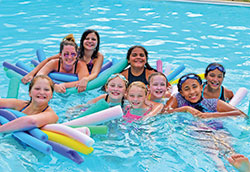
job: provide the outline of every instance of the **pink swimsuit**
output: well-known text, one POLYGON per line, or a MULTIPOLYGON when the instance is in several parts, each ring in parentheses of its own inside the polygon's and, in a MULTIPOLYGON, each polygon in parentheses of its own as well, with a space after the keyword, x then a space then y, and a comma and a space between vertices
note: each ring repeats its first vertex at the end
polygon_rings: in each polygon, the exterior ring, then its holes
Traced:
POLYGON ((148 114, 148 111, 149 113, 152 109, 152 107, 149 108, 142 116, 136 115, 130 113, 130 106, 129 105, 125 107, 125 111, 127 111, 125 115, 123 117, 126 121, 130 123, 136 120, 138 120, 144 116, 148 114))

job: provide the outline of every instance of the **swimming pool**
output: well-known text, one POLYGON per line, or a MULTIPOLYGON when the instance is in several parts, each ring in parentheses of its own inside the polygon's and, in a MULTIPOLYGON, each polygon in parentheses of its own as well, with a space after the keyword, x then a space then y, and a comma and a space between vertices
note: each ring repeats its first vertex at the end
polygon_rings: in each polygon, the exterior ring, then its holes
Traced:
MULTIPOLYGON (((0 17, 0 60, 14 64, 18 59, 27 62, 35 58, 35 50, 42 47, 48 56, 55 54, 59 51, 59 43, 66 34, 73 33, 79 42, 82 32, 88 28, 96 29, 100 33, 101 39, 100 50, 107 59, 125 59, 128 48, 136 44, 143 45, 149 52, 150 63, 154 68, 159 57, 164 65, 171 64, 175 67, 185 63, 186 68, 183 73, 193 72, 202 73, 210 62, 218 61, 224 65, 227 71, 224 85, 236 92, 239 87, 250 89, 250 38, 250 8, 248 7, 163 1, 159 0, 155 1, 150 0, 122 1, 113 0, 107 1, 62 1, 58 2, 52 1, 0 1, 1 6, 0 17)), ((122 121, 113 121, 108 124, 110 130, 108 135, 94 136, 95 142, 93 155, 84 156, 85 162, 79 165, 55 153, 49 157, 30 148, 23 149, 10 135, 0 139, 0 171, 7 171, 123 171, 218 171, 215 162, 204 149, 198 138, 192 131, 187 121, 198 121, 188 114, 174 114, 172 115, 162 115, 147 121, 140 121, 135 123, 124 125, 122 121)), ((249 122, 241 119, 226 119, 222 121, 228 125, 231 130, 242 131, 233 133, 233 137, 229 136, 230 142, 236 151, 245 155, 250 155, 249 144, 249 122)), ((50 105, 60 116, 60 122, 65 121, 71 116, 65 112, 70 107, 85 102, 102 93, 98 89, 78 95, 65 96, 55 95, 50 105)), ((8 80, 2 68, 0 68, 1 97, 5 97, 8 86, 8 80)), ((250 94, 241 103, 238 108, 247 113, 250 94)), ((28 86, 21 85, 19 98, 28 99, 27 94, 28 86)), ((225 159, 221 158, 228 170, 232 172, 232 168, 225 159)))

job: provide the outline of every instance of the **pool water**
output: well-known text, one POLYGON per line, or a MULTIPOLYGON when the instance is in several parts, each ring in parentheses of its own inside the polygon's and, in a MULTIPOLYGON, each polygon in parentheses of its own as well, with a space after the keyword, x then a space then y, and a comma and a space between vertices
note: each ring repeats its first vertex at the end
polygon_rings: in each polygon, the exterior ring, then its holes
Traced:
MULTIPOLYGON (((222 63, 226 69, 226 77, 224 81, 224 85, 235 92, 241 87, 250 88, 250 26, 250 7, 178 2, 156 0, 133 0, 122 1, 112 0, 106 1, 102 0, 92 1, 50 1, 46 0, 26 1, 19 0, 11 1, 2 0, 0 15, 0 57, 1 63, 5 61, 14 64, 19 60, 29 63, 31 59, 36 59, 35 50, 42 47, 48 57, 59 52, 59 44, 62 38, 69 33, 73 33, 78 43, 84 30, 91 28, 98 31, 101 38, 100 50, 106 59, 125 59, 128 48, 134 45, 142 45, 149 51, 149 62, 152 67, 156 67, 156 61, 160 58, 163 62, 163 66, 170 64, 175 68, 182 64, 187 67, 182 74, 191 72, 204 73, 206 66, 212 62, 222 63)), ((206 120, 199 120, 186 113, 179 113, 170 115, 160 115, 151 119, 128 124, 121 120, 115 120, 107 123, 110 132, 106 135, 98 135, 92 136, 95 141, 93 154, 87 156, 83 155, 85 162, 79 165, 55 153, 51 155, 45 155, 31 148, 24 148, 20 145, 9 135, 1 138, 0 147, 0 171, 120 171, 213 171, 234 170, 228 163, 223 155, 217 156, 218 152, 222 154, 225 149, 221 147, 220 151, 214 150, 215 138, 219 137, 224 141, 229 143, 234 150, 249 157, 250 151, 249 121, 241 118, 233 118, 221 119, 226 129, 212 131, 212 136, 201 132, 194 131, 194 124, 201 124, 206 120)), ((73 118, 71 114, 67 112, 68 108, 83 103, 103 93, 98 89, 76 95, 63 95, 55 94, 49 105, 60 115, 59 123, 73 118)), ((4 70, 0 67, 0 90, 0 97, 6 97, 9 81, 5 74, 4 70)), ((250 95, 250 93, 237 107, 247 114, 250 95)), ((19 98, 28 100, 27 85, 20 85, 19 98)))

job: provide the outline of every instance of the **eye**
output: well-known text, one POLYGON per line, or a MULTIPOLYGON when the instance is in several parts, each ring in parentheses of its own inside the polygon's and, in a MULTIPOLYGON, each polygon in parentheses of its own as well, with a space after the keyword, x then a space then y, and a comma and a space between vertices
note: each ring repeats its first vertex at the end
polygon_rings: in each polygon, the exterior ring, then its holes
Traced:
POLYGON ((184 87, 183 91, 184 90, 185 91, 189 91, 191 89, 188 87, 184 87))
POLYGON ((48 92, 49 91, 51 90, 47 88, 43 89, 48 92))
POLYGON ((215 77, 215 75, 216 74, 212 73, 208 76, 213 77, 215 77))
POLYGON ((166 84, 164 83, 159 84, 162 86, 166 86, 166 84))
POLYGON ((94 38, 92 38, 92 41, 96 41, 96 39, 94 38))
POLYGON ((197 88, 199 86, 195 84, 192 85, 193 88, 197 88))
POLYGON ((153 86, 157 86, 159 84, 155 83, 154 82, 153 86))
POLYGON ((222 75, 218 75, 218 78, 223 78, 223 76, 222 75))
POLYGON ((115 87, 115 84, 111 84, 110 87, 115 87))
POLYGON ((40 90, 40 88, 38 87, 33 88, 36 90, 40 90))
POLYGON ((140 57, 144 57, 146 56, 142 53, 140 53, 140 57))
POLYGON ((132 53, 132 57, 136 57, 137 55, 137 53, 132 53))

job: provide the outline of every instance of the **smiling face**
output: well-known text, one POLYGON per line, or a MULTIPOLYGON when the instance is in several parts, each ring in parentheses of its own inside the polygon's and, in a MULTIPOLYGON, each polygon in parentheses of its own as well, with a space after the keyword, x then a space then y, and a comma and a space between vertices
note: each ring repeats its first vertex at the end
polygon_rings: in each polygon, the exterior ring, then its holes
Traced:
POLYGON ((208 86, 209 87, 216 90, 217 89, 219 89, 223 81, 224 77, 222 72, 216 68, 215 70, 208 72, 207 76, 206 77, 207 82, 208 86))
POLYGON ((68 66, 73 66, 74 62, 75 63, 77 55, 75 47, 71 45, 65 45, 62 50, 61 56, 63 63, 64 64, 68 66))
POLYGON ((130 87, 127 94, 127 98, 132 108, 144 108, 145 106, 145 104, 146 94, 144 89, 135 85, 134 85, 130 87))
POLYGON ((112 102, 115 101, 113 102, 121 101, 124 96, 126 90, 126 86, 124 80, 123 81, 120 77, 116 77, 112 79, 111 79, 107 85, 106 88, 106 92, 107 92, 109 96, 109 100, 112 102))
POLYGON ((29 95, 32 99, 32 101, 38 104, 48 104, 49 100, 52 98, 53 94, 50 84, 48 80, 44 78, 38 78, 33 85, 29 92, 29 95))
POLYGON ((166 90, 167 92, 166 78, 164 76, 160 75, 155 75, 157 76, 153 76, 150 80, 149 86, 149 90, 151 94, 151 100, 160 99, 163 97, 164 97, 166 90))
POLYGON ((142 50, 144 49, 138 48, 134 48, 131 53, 129 57, 128 63, 130 63, 131 67, 142 68, 143 68, 147 61, 146 55, 144 51, 142 50))
POLYGON ((196 103, 200 100, 201 96, 201 94, 202 88, 200 84, 197 80, 193 79, 187 79, 182 85, 181 91, 180 92, 183 97, 188 101, 192 103, 196 103))
POLYGON ((92 50, 94 51, 97 46, 98 42, 97 35, 93 32, 91 33, 89 33, 86 37, 83 42, 84 48, 86 50, 92 50))

